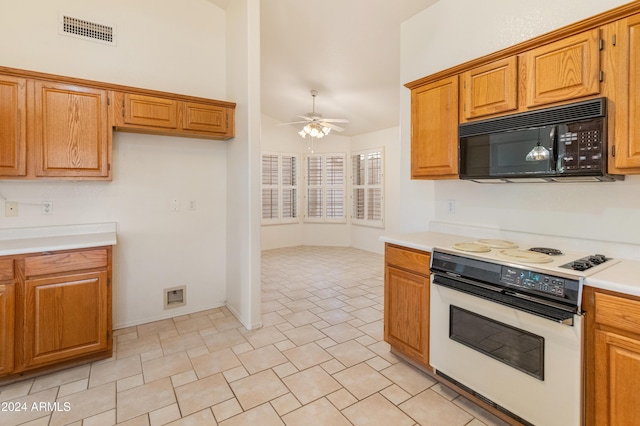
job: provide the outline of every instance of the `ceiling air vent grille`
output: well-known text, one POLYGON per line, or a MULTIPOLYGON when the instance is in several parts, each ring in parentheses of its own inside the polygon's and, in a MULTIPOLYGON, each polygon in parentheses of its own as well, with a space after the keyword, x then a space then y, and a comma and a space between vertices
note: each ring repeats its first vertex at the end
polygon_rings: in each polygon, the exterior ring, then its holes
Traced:
POLYGON ((116 34, 115 27, 69 16, 65 14, 60 14, 59 27, 59 33, 65 35, 90 41, 98 42, 114 46, 116 45, 116 34))

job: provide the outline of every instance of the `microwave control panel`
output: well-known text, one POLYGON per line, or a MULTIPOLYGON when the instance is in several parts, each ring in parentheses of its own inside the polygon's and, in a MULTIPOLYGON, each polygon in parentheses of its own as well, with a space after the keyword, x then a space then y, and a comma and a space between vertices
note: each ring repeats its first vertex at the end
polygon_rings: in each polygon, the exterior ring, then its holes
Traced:
POLYGON ((604 138, 603 119, 599 118, 559 126, 558 144, 562 162, 561 166, 565 172, 572 172, 579 171, 583 172, 594 171, 600 172, 603 168, 603 151, 604 138))

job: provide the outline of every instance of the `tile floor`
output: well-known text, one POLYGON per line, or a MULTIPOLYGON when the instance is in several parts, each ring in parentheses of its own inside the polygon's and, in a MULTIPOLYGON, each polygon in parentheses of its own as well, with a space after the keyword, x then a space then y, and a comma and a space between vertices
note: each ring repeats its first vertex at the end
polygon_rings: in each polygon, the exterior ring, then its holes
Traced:
POLYGON ((0 425, 58 425, 91 426, 114 425, 262 425, 332 425, 427 425, 460 426, 506 425, 501 421, 392 355, 383 339, 383 256, 351 248, 297 247, 263 252, 262 278, 263 328, 253 331, 245 330, 225 307, 114 331, 114 356, 109 359, 1 387, 0 425))

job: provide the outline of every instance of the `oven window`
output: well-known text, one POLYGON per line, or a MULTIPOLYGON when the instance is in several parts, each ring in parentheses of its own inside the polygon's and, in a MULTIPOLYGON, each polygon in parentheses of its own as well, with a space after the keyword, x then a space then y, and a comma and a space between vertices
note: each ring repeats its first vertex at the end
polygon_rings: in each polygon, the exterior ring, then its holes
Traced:
POLYGON ((452 305, 450 305, 449 337, 453 340, 458 342, 534 377, 540 380, 544 381, 544 338, 521 329, 516 328, 452 305))

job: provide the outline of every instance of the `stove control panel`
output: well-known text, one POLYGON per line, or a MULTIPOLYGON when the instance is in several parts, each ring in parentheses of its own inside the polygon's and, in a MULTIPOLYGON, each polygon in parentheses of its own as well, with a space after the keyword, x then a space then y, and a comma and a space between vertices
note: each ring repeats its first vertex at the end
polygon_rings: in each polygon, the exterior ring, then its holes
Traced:
POLYGON ((500 281, 507 285, 525 289, 534 290, 562 298, 565 296, 565 279, 527 270, 504 266, 502 270, 500 281))

